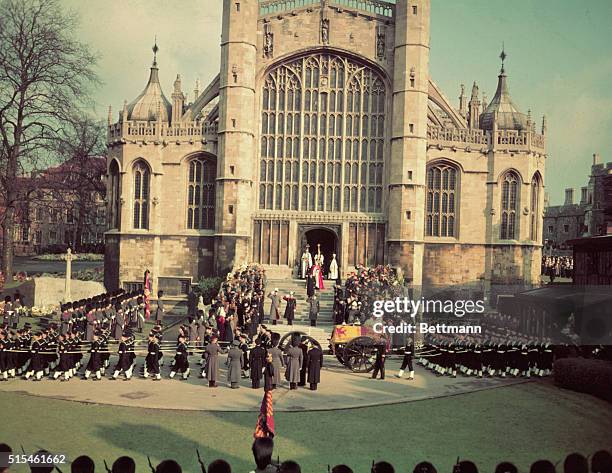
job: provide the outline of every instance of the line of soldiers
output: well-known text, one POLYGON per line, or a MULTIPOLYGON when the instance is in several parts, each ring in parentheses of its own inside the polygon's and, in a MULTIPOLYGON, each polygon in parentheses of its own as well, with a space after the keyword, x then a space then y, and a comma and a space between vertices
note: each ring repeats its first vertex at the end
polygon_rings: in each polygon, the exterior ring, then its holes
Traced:
POLYGON ((463 338, 439 336, 434 336, 427 341, 417 353, 417 362, 438 375, 446 375, 454 377, 459 373, 469 376, 476 376, 481 378, 485 376, 516 377, 547 376, 551 374, 553 365, 553 346, 547 342, 538 342, 525 339, 510 341, 503 339, 493 338, 484 341, 475 337, 467 337, 463 338))
POLYGON ((119 341, 125 330, 129 328, 141 332, 144 326, 145 316, 145 308, 143 291, 126 292, 121 289, 112 293, 106 293, 87 299, 65 303, 60 306, 61 333, 65 334, 72 331, 83 332, 85 341, 93 341, 94 333, 103 327, 110 328, 112 338, 119 341))

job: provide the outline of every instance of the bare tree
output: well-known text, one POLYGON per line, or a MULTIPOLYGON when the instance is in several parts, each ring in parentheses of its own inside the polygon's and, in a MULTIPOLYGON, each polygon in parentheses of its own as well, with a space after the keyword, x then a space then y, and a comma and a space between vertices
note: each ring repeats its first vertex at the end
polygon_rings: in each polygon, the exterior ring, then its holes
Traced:
POLYGON ((66 115, 79 108, 79 104, 87 99, 89 87, 98 81, 93 68, 97 60, 87 46, 75 39, 76 15, 63 11, 58 0, 0 0, 0 187, 2 191, 3 220, 2 224, 3 238, 2 267, 7 277, 11 277, 13 270, 13 241, 18 190, 17 176, 25 170, 32 170, 38 157, 44 149, 50 150, 66 115))
POLYGON ((104 123, 82 113, 75 113, 68 119, 64 123, 58 137, 57 149, 58 159, 64 161, 62 176, 62 181, 58 182, 62 203, 67 211, 72 211, 74 216, 76 233, 75 238, 76 250, 80 251, 84 232, 90 232, 93 226, 99 198, 104 198, 106 190, 105 184, 100 177, 105 174, 105 165, 101 169, 99 157, 104 155, 106 148, 106 131, 104 123))

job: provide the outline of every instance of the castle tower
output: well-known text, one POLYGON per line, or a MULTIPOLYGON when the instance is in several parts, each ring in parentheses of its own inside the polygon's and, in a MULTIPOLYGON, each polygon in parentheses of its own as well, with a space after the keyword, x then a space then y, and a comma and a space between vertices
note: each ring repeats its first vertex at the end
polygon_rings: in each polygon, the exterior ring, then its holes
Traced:
POLYGON ((253 190, 253 170, 255 166, 251 161, 255 153, 255 84, 258 0, 224 0, 222 25, 220 82, 219 90, 218 159, 217 163, 215 237, 216 272, 221 273, 231 268, 234 264, 248 261, 251 242, 251 208, 254 197, 253 190))
POLYGON ((393 92, 393 120, 391 134, 391 155, 389 168, 388 231, 388 256, 390 265, 400 266, 415 288, 421 288, 422 279, 426 169, 426 150, 429 70, 430 0, 399 0, 396 5, 393 92), (411 83, 409 71, 414 70, 416 80, 411 83))

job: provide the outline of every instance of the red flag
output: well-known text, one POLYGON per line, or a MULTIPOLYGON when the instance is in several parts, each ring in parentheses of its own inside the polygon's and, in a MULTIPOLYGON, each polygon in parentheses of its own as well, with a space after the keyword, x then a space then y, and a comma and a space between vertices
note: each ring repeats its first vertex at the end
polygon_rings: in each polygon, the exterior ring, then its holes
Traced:
POLYGON ((151 287, 150 274, 149 270, 146 270, 144 276, 144 294, 145 312, 145 316, 146 320, 150 320, 150 299, 151 287))
POLYGON ((267 437, 274 437, 274 425, 273 408, 272 391, 265 391, 260 410, 260 413, 257 422, 254 434, 254 438, 267 437))

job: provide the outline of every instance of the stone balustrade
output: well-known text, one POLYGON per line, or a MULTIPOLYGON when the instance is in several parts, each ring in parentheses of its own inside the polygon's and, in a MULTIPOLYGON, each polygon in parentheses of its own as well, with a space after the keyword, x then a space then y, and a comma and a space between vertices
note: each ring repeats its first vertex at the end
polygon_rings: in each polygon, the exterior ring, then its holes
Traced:
MULTIPOLYGON (((389 17, 393 17, 394 14, 395 0, 327 0, 330 6, 344 7, 363 11, 371 14, 389 17)), ((275 15, 307 7, 317 6, 321 4, 321 0, 260 0, 259 5, 259 16, 275 15)))
POLYGON ((495 133, 478 129, 459 129, 451 127, 447 128, 434 125, 428 125, 427 132, 428 146, 433 147, 446 147, 467 149, 482 150, 494 147, 496 150, 521 151, 545 153, 545 137, 529 131, 507 130, 500 130, 495 133))
POLYGON ((216 122, 207 122, 195 121, 175 124, 171 124, 154 122, 146 122, 128 121, 126 122, 119 122, 112 124, 108 127, 108 142, 111 143, 122 139, 139 141, 142 140, 177 140, 194 139, 198 140, 205 139, 208 141, 217 141, 218 125, 216 122))

